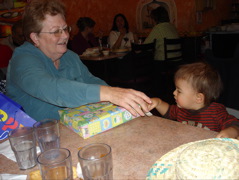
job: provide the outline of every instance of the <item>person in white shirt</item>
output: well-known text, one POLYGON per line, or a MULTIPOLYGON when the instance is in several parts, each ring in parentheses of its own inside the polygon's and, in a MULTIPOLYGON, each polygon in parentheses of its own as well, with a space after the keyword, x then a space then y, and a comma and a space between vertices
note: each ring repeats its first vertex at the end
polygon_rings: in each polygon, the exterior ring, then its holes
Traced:
POLYGON ((138 42, 138 38, 137 37, 134 33, 129 31, 129 27, 128 22, 126 18, 123 14, 117 14, 114 18, 113 25, 111 31, 109 35, 109 39, 108 39, 110 47, 113 49, 122 49, 131 47, 131 43, 133 42, 136 43, 138 42))

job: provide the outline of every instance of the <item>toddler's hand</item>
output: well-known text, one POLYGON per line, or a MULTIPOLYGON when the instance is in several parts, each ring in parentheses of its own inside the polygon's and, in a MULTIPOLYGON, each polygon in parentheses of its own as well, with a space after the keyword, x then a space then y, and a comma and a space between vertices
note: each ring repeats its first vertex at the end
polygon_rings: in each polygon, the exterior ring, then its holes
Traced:
POLYGON ((239 129, 236 127, 229 127, 225 129, 219 132, 219 134, 215 137, 220 138, 238 138, 239 134, 239 129))
POLYGON ((159 105, 157 104, 160 104, 161 100, 158 98, 151 98, 152 103, 147 105, 149 106, 148 107, 149 111, 150 111, 159 105))

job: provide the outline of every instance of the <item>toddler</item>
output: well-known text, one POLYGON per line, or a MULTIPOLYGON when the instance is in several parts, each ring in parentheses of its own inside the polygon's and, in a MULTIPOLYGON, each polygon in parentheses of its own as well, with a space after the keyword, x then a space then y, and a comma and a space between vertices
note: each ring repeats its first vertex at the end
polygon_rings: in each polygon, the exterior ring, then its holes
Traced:
POLYGON ((175 75, 174 79, 176 88, 173 94, 177 105, 170 105, 158 98, 152 98, 152 103, 149 108, 151 111, 154 107, 165 118, 176 120, 182 123, 191 125, 219 132, 217 136, 219 138, 237 138, 239 135, 239 120, 233 116, 228 114, 224 105, 214 102, 219 97, 222 87, 221 79, 217 71, 214 70, 209 64, 201 62, 196 63, 188 64, 181 66, 175 75))

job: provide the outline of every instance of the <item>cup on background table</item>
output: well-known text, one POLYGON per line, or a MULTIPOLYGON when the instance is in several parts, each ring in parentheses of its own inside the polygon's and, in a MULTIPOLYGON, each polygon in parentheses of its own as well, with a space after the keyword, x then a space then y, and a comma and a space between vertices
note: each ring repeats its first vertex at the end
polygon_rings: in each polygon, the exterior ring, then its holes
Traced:
POLYGON ((71 154, 69 150, 64 148, 60 148, 58 149, 53 149, 47 150, 40 154, 37 159, 41 173, 42 179, 45 180, 72 180, 73 178, 72 163, 72 159, 71 154))
POLYGON ((44 120, 37 122, 33 125, 36 137, 38 141, 38 144, 41 150, 41 152, 43 152, 50 149, 60 148, 60 138, 59 127, 59 123, 57 120, 53 119, 44 119, 44 120))
POLYGON ((109 180, 113 179, 113 170, 112 153, 111 148, 109 145, 101 143, 95 143, 83 147, 83 148, 78 151, 78 158, 81 166, 84 179, 86 180, 90 179, 91 180, 99 180, 97 179, 104 180, 109 180))
POLYGON ((19 128, 12 130, 9 134, 9 139, 11 146, 12 149, 15 155, 19 169, 24 170, 31 168, 35 166, 37 161, 36 160, 37 156, 36 149, 36 141, 34 133, 34 129, 31 127, 19 127, 19 128))
POLYGON ((103 50, 102 52, 104 56, 108 56, 110 52, 109 50, 103 50))

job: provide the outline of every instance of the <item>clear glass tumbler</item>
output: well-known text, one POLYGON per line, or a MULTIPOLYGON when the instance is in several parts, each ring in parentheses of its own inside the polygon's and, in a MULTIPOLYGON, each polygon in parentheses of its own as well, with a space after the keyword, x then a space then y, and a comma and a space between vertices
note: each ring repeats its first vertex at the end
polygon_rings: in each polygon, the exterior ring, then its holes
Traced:
POLYGON ((60 140, 59 125, 59 121, 54 119, 44 119, 44 120, 37 122, 33 125, 36 137, 37 137, 39 148, 40 146, 41 152, 43 152, 50 149, 60 148, 60 140))
POLYGON ((36 152, 36 141, 33 128, 31 127, 19 127, 19 128, 12 130, 9 134, 9 139, 11 146, 12 149, 15 155, 19 168, 19 169, 23 170, 31 168, 35 166, 36 164, 37 153, 36 152))
POLYGON ((64 148, 60 148, 58 149, 52 149, 45 151, 38 156, 37 161, 39 165, 39 167, 41 171, 41 175, 43 180, 72 180, 73 178, 72 163, 72 159, 71 154, 69 150, 64 148))
POLYGON ((78 151, 78 157, 82 170, 83 176, 85 180, 109 180, 113 179, 113 170, 112 153, 111 148, 109 145, 101 143, 95 143, 83 147, 83 148, 78 151))

